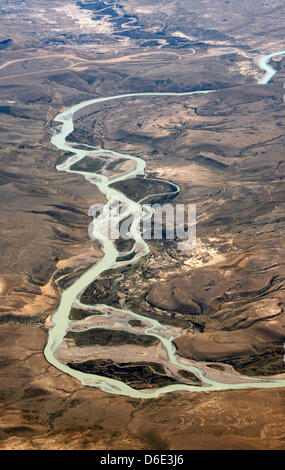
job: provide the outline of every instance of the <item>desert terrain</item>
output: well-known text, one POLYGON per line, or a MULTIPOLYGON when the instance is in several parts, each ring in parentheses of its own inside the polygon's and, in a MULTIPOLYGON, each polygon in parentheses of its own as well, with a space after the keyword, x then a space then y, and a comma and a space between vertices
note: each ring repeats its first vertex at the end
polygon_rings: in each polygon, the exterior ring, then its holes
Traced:
MULTIPOLYGON (((84 100, 129 93, 213 91, 189 96, 136 96, 89 106, 74 115, 74 130, 68 137, 68 142, 138 156, 146 162, 146 178, 132 178, 112 185, 133 200, 170 191, 163 201, 173 200, 171 182, 180 187, 174 203, 197 205, 197 243, 193 251, 179 251, 174 240, 149 241, 150 253, 136 262, 104 273, 82 292, 80 305, 74 305, 70 315, 72 324, 57 352, 58 359, 73 369, 119 379, 139 390, 154 389, 163 385, 186 383, 199 388, 202 380, 168 364, 162 342, 144 333, 148 325, 119 314, 108 319, 95 306, 103 304, 118 310, 124 308, 165 325, 177 333, 174 345, 182 363, 199 364, 207 376, 228 379, 240 376, 284 379, 285 302, 284 229, 285 180, 284 135, 284 55, 270 61, 277 73, 267 85, 257 85, 263 73, 258 64, 260 56, 285 49, 284 24, 285 7, 280 0, 261 1, 173 0, 153 2, 146 0, 123 0, 117 3, 59 0, 5 1, 1 3, 0 68, 0 191, 1 195, 0 332, 0 449, 284 449, 284 412, 285 388, 234 390, 215 392, 176 392, 145 400, 115 395, 85 385, 47 363, 43 353, 52 325, 52 317, 66 288, 103 258, 101 244, 88 236, 89 210, 93 203, 105 204, 105 195, 75 170, 116 177, 133 169, 129 162, 120 161, 115 165, 91 156, 75 164, 73 174, 56 170, 71 154, 57 149, 50 141, 58 124, 53 121, 57 114, 84 100)), ((126 260, 133 244, 119 241, 121 260, 126 260)), ((161 201, 160 197, 152 196, 151 203, 161 201)))

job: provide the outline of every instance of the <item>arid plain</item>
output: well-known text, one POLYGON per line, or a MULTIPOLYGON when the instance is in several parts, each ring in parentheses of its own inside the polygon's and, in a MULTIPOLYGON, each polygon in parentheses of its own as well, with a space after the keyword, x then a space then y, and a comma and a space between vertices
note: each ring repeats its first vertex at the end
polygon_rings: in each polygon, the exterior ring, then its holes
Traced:
MULTIPOLYGON (((61 0, 6 1, 1 3, 0 70, 0 192, 1 196, 0 331, 0 449, 284 449, 285 429, 284 421, 285 389, 245 390, 201 393, 172 393, 156 399, 143 400, 113 395, 85 386, 51 366, 44 358, 43 352, 62 290, 103 257, 100 244, 88 237, 88 209, 94 203, 105 203, 104 196, 82 176, 57 171, 55 165, 69 157, 50 143, 55 125, 53 118, 61 111, 83 100, 126 93, 216 90, 210 94, 179 97, 135 97, 92 106, 76 115, 74 131, 68 140, 141 157, 146 161, 146 174, 155 180, 129 180, 118 185, 119 189, 135 200, 161 191, 162 183, 157 178, 172 181, 182 189, 174 202, 197 205, 197 246, 192 252, 178 252, 175 242, 166 240, 150 242, 150 254, 125 270, 109 273, 83 294, 87 303, 121 306, 174 327, 183 334, 174 342, 179 356, 217 371, 221 375, 233 370, 247 376, 285 376, 284 345, 285 332, 284 289, 285 172, 284 141, 285 108, 284 99, 284 56, 271 61, 278 74, 266 86, 256 84, 262 73, 258 65, 259 56, 284 49, 284 4, 278 0, 260 2, 255 0, 157 1, 127 0, 116 3, 61 0)), ((170 380, 167 369, 165 376, 153 364, 161 352, 156 342, 138 345, 130 334, 127 338, 111 336, 106 344, 93 337, 76 341, 71 331, 58 353, 63 361, 87 367, 86 361, 93 359, 92 367, 141 387, 154 386, 156 380, 170 380), (145 359, 131 377, 127 350, 141 354, 143 347, 145 359), (124 362, 129 364, 125 376, 120 368, 124 362)), ((82 313, 73 311, 73 320, 86 321, 82 313)), ((117 174, 127 170, 123 163, 116 168, 117 174)), ((87 169, 99 162, 81 162, 87 169)))

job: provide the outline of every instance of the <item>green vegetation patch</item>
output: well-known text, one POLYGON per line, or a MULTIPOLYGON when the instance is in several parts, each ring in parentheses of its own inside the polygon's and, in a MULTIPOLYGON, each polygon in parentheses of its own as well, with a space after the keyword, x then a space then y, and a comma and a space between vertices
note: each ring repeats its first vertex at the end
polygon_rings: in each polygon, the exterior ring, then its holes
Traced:
POLYGON ((179 375, 184 378, 189 380, 193 381, 195 385, 197 384, 201 385, 201 382, 199 378, 193 373, 189 371, 182 369, 178 371, 179 375))
POLYGON ((69 316, 70 320, 82 320, 90 316, 97 315, 102 315, 102 313, 95 310, 89 310, 77 308, 72 308, 69 316))
POLYGON ((139 320, 133 319, 135 320, 129 320, 128 323, 133 327, 142 327, 143 325, 143 323, 139 320))
POLYGON ((119 306, 119 298, 114 289, 112 279, 105 279, 103 280, 97 280, 91 283, 84 291, 81 296, 81 303, 88 305, 105 304, 111 306, 119 306))
POLYGON ((62 164, 70 157, 74 155, 74 153, 70 152, 65 152, 64 154, 60 156, 56 162, 55 166, 61 165, 62 164))
POLYGON ((182 383, 171 377, 167 376, 164 369, 160 364, 154 363, 115 363, 110 360, 103 360, 91 360, 81 363, 68 363, 67 365, 73 369, 86 373, 98 375, 119 380, 136 389, 157 388, 177 383, 182 383))
POLYGON ((147 347, 155 345, 159 343, 158 339, 154 337, 145 335, 139 335, 131 333, 125 331, 121 331, 109 330, 101 328, 96 328, 85 331, 79 332, 70 331, 66 334, 65 338, 71 338, 75 340, 75 345, 79 347, 99 345, 102 346, 113 346, 124 345, 128 344, 142 346, 147 347))
POLYGON ((72 170, 77 171, 81 171, 95 173, 97 172, 104 166, 105 162, 98 158, 95 159, 90 157, 84 157, 84 158, 74 164, 69 168, 72 170))
POLYGON ((162 196, 152 198, 151 195, 163 193, 170 193, 167 197, 173 197, 177 194, 177 190, 175 186, 167 182, 145 178, 137 177, 139 178, 135 178, 117 182, 110 186, 114 188, 125 194, 130 199, 137 202, 147 196, 149 196, 147 203, 158 202, 158 200, 161 200, 162 196))
POLYGON ((226 370, 225 369, 224 367, 218 364, 207 364, 207 367, 210 368, 222 371, 226 370))

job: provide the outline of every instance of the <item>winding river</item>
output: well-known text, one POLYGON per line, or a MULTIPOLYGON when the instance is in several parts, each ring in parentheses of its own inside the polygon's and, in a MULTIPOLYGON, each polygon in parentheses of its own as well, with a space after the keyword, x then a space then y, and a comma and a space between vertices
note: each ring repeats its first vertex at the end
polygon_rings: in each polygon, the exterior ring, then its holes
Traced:
POLYGON ((285 49, 284 51, 280 51, 273 53, 267 55, 262 57, 258 60, 258 64, 260 68, 264 70, 266 72, 262 78, 257 82, 262 85, 268 84, 271 79, 273 78, 276 73, 276 72, 269 64, 272 58, 278 57, 282 55, 285 55, 285 49))
MULTIPOLYGON (((137 157, 99 148, 94 148, 87 145, 85 150, 80 143, 70 143, 65 140, 74 130, 73 118, 76 113, 89 106, 113 100, 126 100, 135 97, 167 97, 172 96, 188 98, 195 94, 210 93, 214 90, 180 93, 131 93, 88 100, 71 107, 55 117, 55 122, 60 123, 60 128, 54 132, 51 142, 60 150, 73 153, 64 163, 57 166, 57 170, 80 174, 97 187, 105 196, 107 201, 100 217, 94 217, 89 229, 90 236, 100 242, 104 256, 98 263, 83 274, 69 287, 64 290, 61 296, 59 307, 52 317, 52 327, 49 331, 48 341, 44 351, 45 356, 48 362, 61 371, 75 378, 85 385, 98 388, 105 392, 137 398, 154 398, 169 392, 198 392, 256 388, 272 388, 285 386, 285 380, 270 378, 258 378, 235 376, 236 383, 225 383, 209 377, 204 370, 194 365, 185 364, 185 360, 177 356, 173 341, 175 335, 169 326, 162 325, 158 321, 133 312, 104 305, 89 306, 81 304, 79 299, 82 292, 105 271, 133 263, 149 253, 149 248, 140 231, 138 220, 133 221, 129 230, 134 241, 133 251, 135 255, 131 261, 118 261, 119 253, 113 240, 109 239, 102 230, 112 203, 117 200, 126 207, 124 213, 119 220, 125 219, 128 214, 137 213, 142 214, 141 201, 137 202, 132 201, 123 194, 110 186, 115 182, 122 181, 136 176, 145 174, 145 161, 137 157), (147 327, 143 333, 155 337, 160 340, 167 353, 169 363, 194 374, 203 382, 202 386, 191 385, 180 383, 162 387, 154 390, 137 390, 118 380, 75 370, 58 360, 56 353, 62 343, 67 331, 71 328, 69 316, 72 306, 77 305, 88 310, 94 309, 109 317, 118 311, 140 321, 147 327), (126 173, 113 179, 101 174, 71 170, 72 165, 87 156, 97 157, 104 157, 112 161, 124 159, 133 161, 133 169, 126 173)), ((263 57, 259 62, 260 68, 265 70, 267 74, 257 83, 266 85, 276 72, 268 64, 271 58, 285 54, 285 50, 263 57)), ((91 206, 89 214, 94 215, 91 206)))

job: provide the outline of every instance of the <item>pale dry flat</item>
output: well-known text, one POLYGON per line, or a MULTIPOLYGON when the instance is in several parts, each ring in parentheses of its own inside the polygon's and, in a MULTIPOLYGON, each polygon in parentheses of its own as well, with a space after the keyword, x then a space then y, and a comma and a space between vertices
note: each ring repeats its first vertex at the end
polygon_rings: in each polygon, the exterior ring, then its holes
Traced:
MULTIPOLYGON (((107 1, 108 13, 71 0, 33 1, 2 2, 0 9, 2 24, 0 40, 0 195, 1 199, 0 326, 0 449, 284 449, 284 389, 253 390, 212 393, 171 394, 155 400, 139 400, 111 395, 86 387, 50 366, 43 357, 51 315, 57 307, 62 290, 102 256, 99 244, 88 237, 88 209, 92 203, 104 203, 104 196, 81 176, 56 172, 55 165, 69 156, 50 145, 54 116, 67 107, 91 98, 131 92, 175 92, 215 89, 213 94, 188 97, 135 97, 89 108, 78 114, 70 140, 140 156, 146 160, 148 175, 173 181, 182 188, 175 202, 197 204, 197 244, 194 252, 179 252, 174 241, 150 242, 151 254, 126 273, 117 272, 100 284, 93 300, 126 307, 171 325, 184 334, 176 342, 177 352, 182 357, 216 366, 223 364, 243 374, 265 376, 284 374, 284 202, 284 57, 272 61, 277 74, 267 86, 256 85, 262 74, 256 63, 260 55, 284 49, 284 5, 281 0, 224 2, 209 0, 202 3, 194 0, 160 1, 127 0, 119 2, 120 8, 107 1)), ((142 197, 161 186, 131 181, 120 188, 133 198, 142 197)), ((117 175, 130 169, 122 163, 112 170, 117 175)), ((121 345, 116 359, 123 357, 121 345)), ((81 357, 90 357, 87 349, 81 357)))

